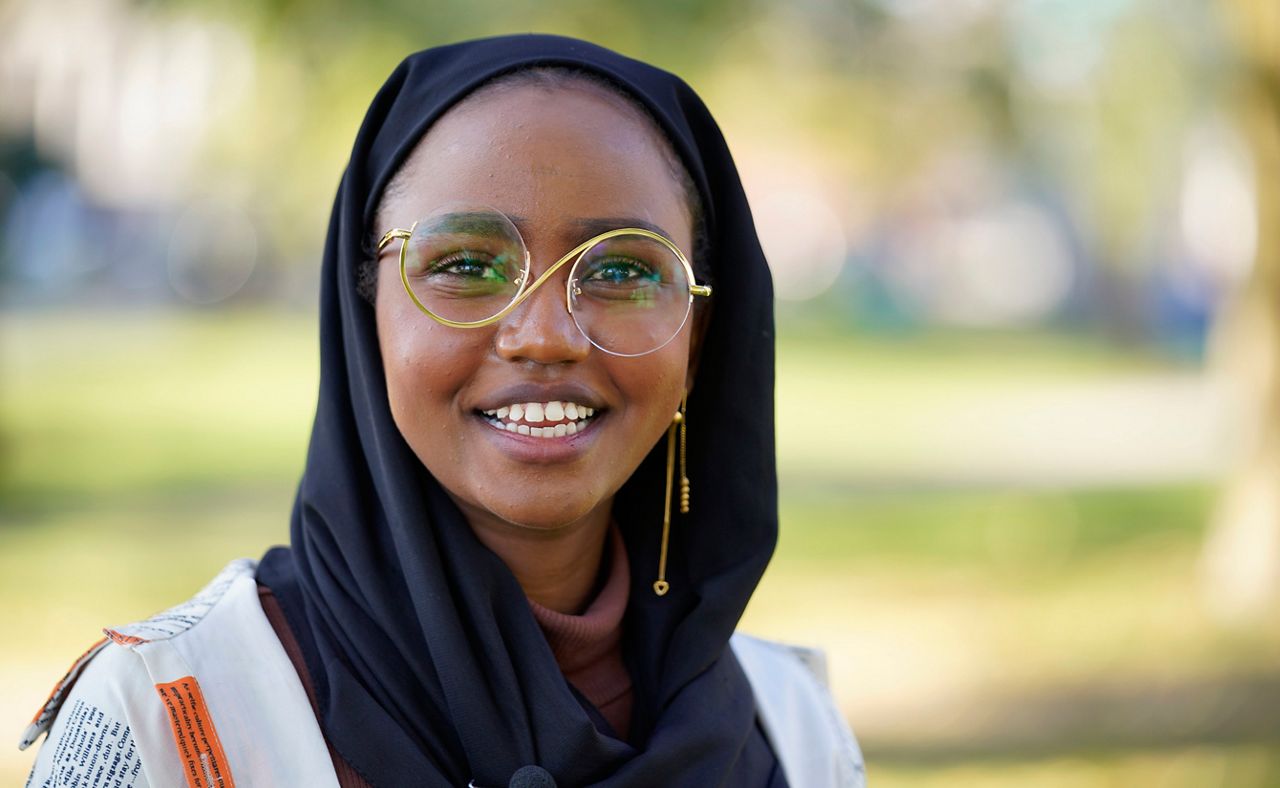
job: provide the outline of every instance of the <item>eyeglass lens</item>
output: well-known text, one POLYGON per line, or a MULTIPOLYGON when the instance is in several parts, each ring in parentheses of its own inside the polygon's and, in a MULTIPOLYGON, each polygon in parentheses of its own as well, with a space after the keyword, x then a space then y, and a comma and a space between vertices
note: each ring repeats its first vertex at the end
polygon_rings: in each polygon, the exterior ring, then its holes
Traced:
MULTIPOLYGON (((683 261, 663 242, 639 234, 625 233, 598 241, 570 264, 568 284, 569 309, 578 328, 593 344, 611 354, 642 355, 664 346, 681 330, 691 308, 690 281, 683 261)), ((501 313, 519 294, 527 249, 517 229, 505 215, 492 210, 468 210, 437 215, 420 221, 406 244, 404 272, 408 287, 424 309, 438 317, 455 322, 480 322, 501 313)), ((545 284, 561 290, 563 281, 557 278, 545 284)))

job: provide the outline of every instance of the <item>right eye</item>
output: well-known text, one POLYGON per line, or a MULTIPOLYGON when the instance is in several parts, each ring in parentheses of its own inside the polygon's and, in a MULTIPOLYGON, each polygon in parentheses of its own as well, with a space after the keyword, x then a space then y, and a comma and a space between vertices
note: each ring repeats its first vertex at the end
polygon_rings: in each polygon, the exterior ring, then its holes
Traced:
POLYGON ((507 280, 504 266, 490 255, 464 250, 460 250, 446 255, 423 266, 422 275, 427 276, 439 275, 496 282, 507 280))

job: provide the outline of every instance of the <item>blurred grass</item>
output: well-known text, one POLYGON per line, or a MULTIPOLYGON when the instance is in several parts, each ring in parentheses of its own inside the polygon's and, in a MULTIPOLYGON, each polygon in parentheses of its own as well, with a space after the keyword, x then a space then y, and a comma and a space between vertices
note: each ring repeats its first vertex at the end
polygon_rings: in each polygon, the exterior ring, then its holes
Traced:
POLYGON ((874 786, 891 785, 907 788, 950 788, 954 786, 986 786, 990 788, 1018 788, 1031 785, 1047 788, 1091 788, 1095 786, 1181 788, 1202 788, 1206 786, 1272 786, 1280 784, 1280 760, 1272 747, 1256 745, 1238 746, 1193 746, 1177 752, 1163 750, 1130 752, 1123 755, 1091 758, 1056 757, 1033 761, 998 763, 984 762, 939 768, 894 767, 870 773, 874 786))
POLYGON ((306 432, 314 410, 317 375, 317 344, 308 319, 252 314, 207 314, 47 315, 32 318, 8 317, 0 325, 4 376, 0 386, 0 412, 4 450, 0 491, 10 508, 64 508, 70 500, 120 499, 135 495, 191 491, 233 484, 291 484, 300 470, 306 432))
MULTIPOLYGON (((1170 363, 1083 341, 1047 336, 950 336, 878 341, 783 335, 779 350, 779 416, 783 529, 778 551, 743 625, 768 636, 821 645, 829 653, 835 690, 863 743, 874 786, 991 785, 1270 785, 1280 774, 1277 674, 1280 633, 1222 629, 1200 609, 1195 592, 1197 553, 1215 490, 1204 482, 1081 488, 962 487, 876 481, 876 449, 894 452, 885 422, 903 421, 926 399, 946 402, 957 393, 1169 373, 1170 363), (835 431, 808 428, 816 405, 837 405, 856 396, 860 412, 835 431)), ((0 598, 6 632, 22 633, 0 657, 0 783, 19 784, 32 757, 9 746, 61 671, 106 625, 127 622, 185 598, 229 560, 286 540, 289 509, 313 412, 317 369, 314 319, 304 315, 211 312, 193 314, 5 315, 0 318, 0 598)))

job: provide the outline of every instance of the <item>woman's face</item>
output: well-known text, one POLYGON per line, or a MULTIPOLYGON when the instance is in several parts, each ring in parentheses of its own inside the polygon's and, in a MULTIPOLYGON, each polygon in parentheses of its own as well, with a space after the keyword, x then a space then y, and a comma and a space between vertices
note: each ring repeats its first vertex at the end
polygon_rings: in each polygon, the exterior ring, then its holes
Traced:
MULTIPOLYGON (((475 330, 442 326, 420 312, 404 292, 395 256, 388 251, 379 264, 376 318, 391 414, 414 453, 457 501, 474 527, 511 524, 544 530, 607 519, 613 496, 668 427, 686 389, 695 323, 691 318, 672 342, 649 355, 629 358, 604 354, 580 334, 565 306, 566 266, 496 325, 475 330), (520 424, 533 422, 539 408, 545 425, 569 404, 595 410, 581 432, 540 438, 494 424, 496 410, 508 408, 501 423, 523 410, 520 424)), ((405 165, 400 188, 385 197, 379 216, 379 234, 393 227, 408 228, 415 220, 450 205, 490 206, 513 218, 530 253, 534 278, 581 242, 605 229, 647 221, 688 252, 692 233, 687 203, 653 128, 617 100, 588 89, 520 87, 466 99, 436 122, 405 165)))

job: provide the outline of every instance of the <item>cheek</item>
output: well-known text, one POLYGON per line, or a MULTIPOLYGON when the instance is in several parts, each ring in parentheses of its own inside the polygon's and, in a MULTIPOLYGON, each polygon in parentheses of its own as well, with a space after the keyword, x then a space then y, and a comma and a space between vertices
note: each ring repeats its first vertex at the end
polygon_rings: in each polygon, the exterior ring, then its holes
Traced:
POLYGON ((656 353, 637 358, 615 360, 613 376, 626 396, 629 410, 635 410, 634 416, 643 423, 656 441, 670 423, 678 409, 686 384, 689 354, 687 338, 678 338, 669 345, 656 353))
POLYGON ((379 341, 386 378, 388 400, 394 419, 407 441, 417 450, 423 447, 426 434, 445 428, 457 394, 483 355, 479 336, 438 325, 420 313, 380 308, 378 318, 379 341))

